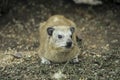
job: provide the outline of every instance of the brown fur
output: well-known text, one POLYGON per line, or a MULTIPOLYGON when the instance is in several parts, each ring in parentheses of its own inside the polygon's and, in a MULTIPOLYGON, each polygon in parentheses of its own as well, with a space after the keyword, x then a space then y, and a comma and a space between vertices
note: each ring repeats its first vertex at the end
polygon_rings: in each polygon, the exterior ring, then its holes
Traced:
POLYGON ((60 48, 57 48, 49 42, 49 35, 47 33, 47 29, 48 27, 57 26, 61 26, 72 27, 70 26, 75 27, 75 31, 76 29, 75 25, 76 26, 74 22, 68 19, 63 16, 59 15, 55 15, 55 16, 50 17, 47 21, 42 23, 41 25, 40 23, 40 45, 39 56, 42 57, 43 57, 51 61, 56 62, 62 62, 67 61, 74 58, 79 52, 79 49, 77 45, 76 38, 76 30, 73 34, 73 38, 74 46, 68 50, 66 51, 64 47, 64 49, 60 48), (57 19, 56 21, 54 20, 57 19))

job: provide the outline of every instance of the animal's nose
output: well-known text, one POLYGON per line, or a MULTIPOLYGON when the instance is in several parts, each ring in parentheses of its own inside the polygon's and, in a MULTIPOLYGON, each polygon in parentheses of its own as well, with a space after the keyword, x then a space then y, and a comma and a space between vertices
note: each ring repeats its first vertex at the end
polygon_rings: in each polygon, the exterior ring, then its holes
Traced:
POLYGON ((72 46, 72 42, 71 41, 66 43, 66 48, 70 48, 72 46))

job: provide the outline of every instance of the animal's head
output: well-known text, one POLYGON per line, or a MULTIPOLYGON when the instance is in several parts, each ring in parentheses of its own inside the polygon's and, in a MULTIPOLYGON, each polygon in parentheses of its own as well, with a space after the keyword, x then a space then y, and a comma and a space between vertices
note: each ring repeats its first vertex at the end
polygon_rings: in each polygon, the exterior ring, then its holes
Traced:
POLYGON ((75 44, 76 46, 76 26, 74 22, 68 19, 63 16, 59 15, 55 15, 55 16, 50 17, 47 21, 42 24, 41 25, 40 30, 41 34, 41 40, 42 38, 41 42, 42 40, 41 45, 43 42, 43 44, 45 43, 54 47, 55 48, 64 48, 69 49, 73 47, 75 44), (45 36, 42 35, 44 33, 45 36))
POLYGON ((52 26, 54 27, 49 27, 47 28, 47 32, 49 36, 50 40, 50 44, 51 43, 57 48, 61 47, 64 48, 69 48, 73 47, 74 43, 73 39, 73 35, 75 31, 75 27, 63 26, 52 26))

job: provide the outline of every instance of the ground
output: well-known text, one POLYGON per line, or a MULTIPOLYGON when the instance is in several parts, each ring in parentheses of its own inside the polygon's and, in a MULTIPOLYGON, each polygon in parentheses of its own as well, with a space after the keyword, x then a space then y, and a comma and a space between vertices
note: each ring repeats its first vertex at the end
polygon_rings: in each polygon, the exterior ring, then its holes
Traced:
POLYGON ((112 3, 104 3, 103 5, 95 6, 85 5, 81 4, 79 5, 74 3, 67 0, 59 0, 56 2, 53 0, 48 1, 44 0, 31 0, 27 1, 19 1, 11 7, 8 13, 4 15, 2 14, 0 17, 0 72, 0 79, 3 80, 54 80, 52 76, 60 70, 65 76, 65 80, 119 80, 120 78, 120 27, 119 29, 120 21, 120 7, 118 4, 112 3), (51 16, 56 14, 60 14, 63 15, 72 20, 77 24, 77 27, 79 31, 79 36, 82 40, 82 43, 78 43, 81 49, 81 52, 79 58, 79 63, 76 64, 72 63, 59 63, 61 64, 55 63, 57 64, 44 65, 40 63, 40 59, 37 55, 40 43, 39 42, 39 34, 38 27, 39 29, 39 24, 46 20, 51 16))

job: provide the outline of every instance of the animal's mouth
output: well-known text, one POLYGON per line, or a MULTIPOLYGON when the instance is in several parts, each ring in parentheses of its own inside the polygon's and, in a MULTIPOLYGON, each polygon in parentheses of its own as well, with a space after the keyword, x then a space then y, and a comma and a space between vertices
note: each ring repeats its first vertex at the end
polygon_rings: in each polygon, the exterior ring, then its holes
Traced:
POLYGON ((72 47, 67 48, 69 47, 66 48, 66 46, 62 46, 60 47, 55 49, 60 53, 69 53, 72 49, 74 47, 72 47))
POLYGON ((59 51, 62 51, 65 52, 63 51, 68 52, 73 48, 73 44, 67 44, 69 45, 60 46, 55 48, 59 51))
POLYGON ((63 51, 67 52, 65 51, 69 51, 74 47, 72 46, 70 47, 66 46, 61 47, 63 48, 63 51))
POLYGON ((66 45, 65 48, 70 49, 72 46, 73 45, 66 45))
POLYGON ((70 41, 71 42, 67 42, 65 47, 67 48, 71 48, 72 46, 72 42, 70 41))

